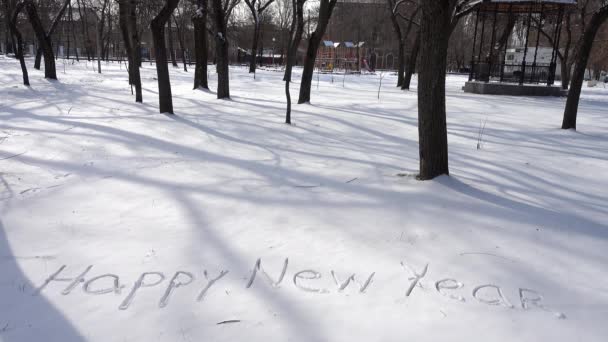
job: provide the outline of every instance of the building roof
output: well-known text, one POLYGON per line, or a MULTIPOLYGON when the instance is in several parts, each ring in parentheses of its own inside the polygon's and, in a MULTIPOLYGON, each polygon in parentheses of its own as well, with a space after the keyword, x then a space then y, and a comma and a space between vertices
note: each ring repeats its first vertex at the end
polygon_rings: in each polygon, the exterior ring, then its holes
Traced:
POLYGON ((479 7, 479 9, 483 11, 514 12, 531 12, 536 13, 554 11, 564 6, 575 6, 579 0, 474 0, 467 4, 466 8, 469 9, 473 7, 479 7))

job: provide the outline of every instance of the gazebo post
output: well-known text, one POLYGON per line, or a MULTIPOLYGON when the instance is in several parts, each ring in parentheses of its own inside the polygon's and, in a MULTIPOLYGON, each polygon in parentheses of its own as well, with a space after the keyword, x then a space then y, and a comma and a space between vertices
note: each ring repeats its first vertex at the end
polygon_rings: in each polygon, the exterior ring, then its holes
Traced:
POLYGON ((479 47, 478 58, 477 57, 478 62, 481 61, 481 58, 483 50, 483 44, 485 32, 485 27, 486 17, 485 12, 482 12, 482 25, 480 41, 479 47))
POLYGON ((529 9, 527 27, 526 37, 524 50, 524 54, 522 63, 522 67, 520 79, 519 85, 523 85, 525 78, 526 60, 528 49, 529 38, 530 30, 532 15, 532 5, 530 5, 529 9))
POLYGON ((477 34, 479 18, 480 8, 478 7, 477 9, 475 26, 474 33, 474 39, 472 47, 471 64, 471 68, 469 76, 469 81, 472 81, 473 79, 475 64, 475 53, 477 34))
POLYGON ((559 9, 558 16, 555 26, 553 37, 553 41, 554 41, 553 45, 552 58, 551 58, 549 74, 547 82, 547 86, 550 86, 554 84, 555 78, 556 68, 556 64, 558 56, 559 41, 561 37, 561 32, 564 10, 563 4, 559 9))
POLYGON ((498 9, 498 5, 495 5, 494 10, 494 14, 492 30, 490 49, 489 55, 488 66, 488 79, 485 81, 489 83, 492 72, 493 59, 494 51, 495 40, 496 30, 496 26, 498 9))
MULTIPOLYGON (((506 62, 506 55, 508 46, 509 38, 507 38, 507 40, 504 45, 504 50, 502 62, 500 76, 500 82, 503 82, 504 78, 504 70, 506 62)), ((509 18, 510 20, 512 13, 512 4, 509 4, 509 13, 508 11, 509 18)))
POLYGON ((544 3, 541 4, 541 9, 538 26, 537 27, 537 37, 536 41, 534 58, 532 66, 531 81, 534 82, 534 78, 536 73, 536 67, 539 44, 541 34, 543 17, 544 11, 544 3))

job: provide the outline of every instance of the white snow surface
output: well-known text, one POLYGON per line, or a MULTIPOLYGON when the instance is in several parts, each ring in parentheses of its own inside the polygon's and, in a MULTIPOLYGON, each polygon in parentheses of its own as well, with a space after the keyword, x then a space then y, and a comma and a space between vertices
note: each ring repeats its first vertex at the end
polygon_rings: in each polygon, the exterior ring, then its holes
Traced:
MULTIPOLYGON (((231 100, 216 100, 214 91, 191 90, 193 70, 171 69, 175 116, 159 114, 155 68, 146 63, 142 70, 144 104, 135 104, 123 65, 102 63, 102 74, 95 73, 92 63, 57 63, 59 81, 48 81, 28 63, 32 87, 23 87, 18 61, 0 56, 0 341, 307 341, 607 341, 608 332, 608 88, 585 88, 581 100, 577 132, 560 130, 565 99, 474 95, 462 93, 465 76, 448 76, 447 84, 450 175, 421 183, 414 178, 418 168, 417 92, 396 89, 396 75, 385 74, 379 100, 377 94, 380 75, 345 76, 322 75, 313 81, 312 104, 294 105, 293 126, 285 125, 282 73, 259 69, 255 81, 246 68, 231 67, 231 100), (161 272, 166 278, 157 285, 159 274, 148 274, 130 302, 126 299, 143 272, 161 272), (65 265, 56 278, 75 278, 92 265, 79 282, 52 280, 38 292, 41 285, 65 265), (207 284, 223 270, 229 271, 197 299, 207 284), (248 288, 257 259, 269 278, 260 270, 248 288), (485 121, 481 149, 477 149, 478 134, 485 121), (352 273, 356 282, 343 286, 352 273)), ((210 65, 210 86, 214 90, 217 78, 210 65)), ((298 82, 292 85, 292 97, 297 98, 298 82)))

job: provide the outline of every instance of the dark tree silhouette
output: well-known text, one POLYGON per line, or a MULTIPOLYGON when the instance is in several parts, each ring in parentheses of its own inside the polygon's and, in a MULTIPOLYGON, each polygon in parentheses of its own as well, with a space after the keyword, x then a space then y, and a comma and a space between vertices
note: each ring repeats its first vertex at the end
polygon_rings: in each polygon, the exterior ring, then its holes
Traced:
POLYGON ((583 35, 581 40, 577 43, 575 61, 575 66, 572 75, 570 89, 568 95, 563 118, 562 129, 576 129, 576 125, 578 109, 581 91, 582 86, 584 82, 584 75, 596 35, 601 26, 608 18, 608 3, 604 2, 602 6, 594 12, 589 23, 585 26, 583 35))
POLYGON ((275 1, 273 0, 267 0, 264 4, 263 0, 244 0, 250 11, 252 15, 254 22, 254 29, 252 43, 251 57, 249 69, 249 73, 255 73, 257 64, 256 61, 257 52, 259 41, 261 29, 261 23, 260 18, 265 10, 275 1))
POLYGON ((286 114, 286 119, 285 123, 291 124, 291 97, 289 85, 291 80, 293 66, 295 62, 298 47, 302 38, 304 27, 304 10, 303 8, 306 0, 292 0, 292 20, 290 28, 287 56, 284 79, 285 83, 285 90, 287 103, 286 114))
POLYGON ((136 28, 136 23, 131 22, 137 18, 131 16, 131 6, 136 6, 135 0, 119 0, 119 21, 125 47, 127 52, 129 73, 129 83, 135 87, 136 91, 136 102, 143 102, 142 95, 141 80, 139 66, 137 63, 136 58, 134 35, 137 35, 136 28))
POLYGON ((166 113, 173 114, 173 109, 171 87, 167 59, 164 29, 173 12, 179 3, 179 0, 166 0, 165 4, 156 17, 151 22, 151 29, 153 37, 155 53, 157 74, 159 93, 159 105, 160 113, 166 113))
POLYGON ((26 10, 31 24, 43 52, 45 65, 45 78, 57 80, 55 64, 55 60, 50 37, 46 33, 43 26, 37 11, 37 8, 33 0, 25 0, 24 5, 26 10))
MULTIPOLYGON (((71 0, 66 0, 63 4, 59 11, 57 15, 54 19, 47 33, 45 33, 48 37, 49 41, 51 41, 51 38, 66 10, 71 0)), ((39 47, 37 50, 35 60, 34 68, 40 71, 41 63, 41 58, 43 54, 42 47, 39 47)))
POLYGON ((315 31, 310 35, 307 49, 304 63, 304 67, 301 82, 298 103, 300 104, 310 102, 310 95, 313 75, 317 52, 324 35, 333 10, 338 0, 320 0, 318 19, 317 25, 315 31))
POLYGON ((8 21, 11 34, 17 38, 15 55, 18 60, 19 58, 20 65, 22 70, 23 80, 24 85, 30 86, 28 73, 24 58, 23 49, 23 41, 22 36, 20 32, 17 27, 17 19, 20 12, 23 8, 24 4, 25 3, 21 2, 16 5, 10 18, 8 21))
POLYGON ((472 4, 473 0, 420 0, 419 5, 421 10, 420 37, 421 42, 418 81, 418 116, 420 172, 418 176, 419 180, 429 180, 441 175, 449 175, 448 158, 448 146, 446 120, 445 87, 448 41, 460 17, 468 13, 473 8, 463 9, 465 5, 472 4))
POLYGON ((215 33, 216 61, 217 59, 216 67, 218 77, 217 90, 217 99, 230 98, 229 83, 229 58, 228 51, 229 43, 227 33, 227 22, 235 6, 238 4, 239 0, 212 0, 213 13, 215 26, 215 33))
POLYGON ((195 61, 194 85, 194 89, 202 88, 204 89, 208 89, 207 69, 208 55, 207 26, 208 4, 208 0, 196 0, 195 12, 192 17, 192 21, 194 26, 195 61))

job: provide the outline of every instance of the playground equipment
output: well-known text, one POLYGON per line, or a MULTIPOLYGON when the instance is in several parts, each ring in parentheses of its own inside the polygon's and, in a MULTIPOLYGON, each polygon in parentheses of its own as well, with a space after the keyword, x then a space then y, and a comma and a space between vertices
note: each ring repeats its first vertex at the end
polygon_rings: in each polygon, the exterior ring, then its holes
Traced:
POLYGON ((363 48, 364 42, 355 43, 351 42, 344 42, 342 43, 324 40, 318 50, 315 63, 315 67, 322 72, 332 72, 357 73, 361 72, 362 66, 362 61, 367 59, 366 52, 363 48))

